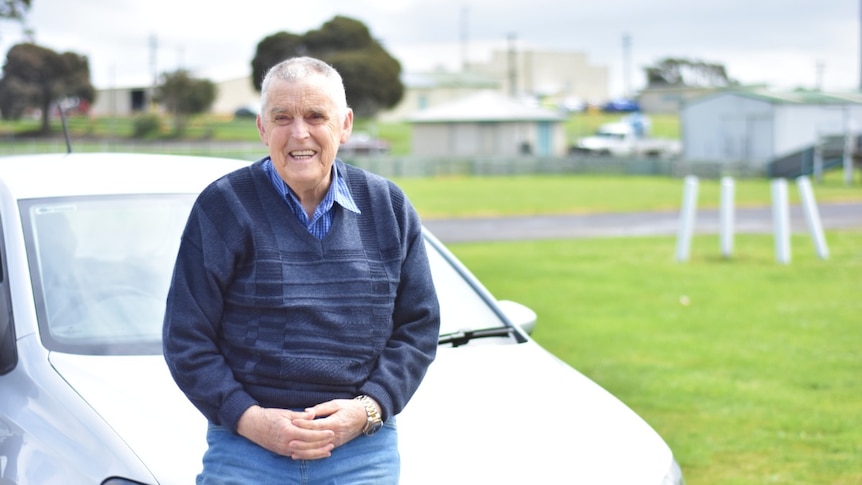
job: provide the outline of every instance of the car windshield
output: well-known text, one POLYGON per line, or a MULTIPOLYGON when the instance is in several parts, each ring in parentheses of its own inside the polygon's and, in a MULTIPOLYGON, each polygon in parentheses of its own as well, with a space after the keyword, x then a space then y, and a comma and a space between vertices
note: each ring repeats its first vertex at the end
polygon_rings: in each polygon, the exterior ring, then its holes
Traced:
POLYGON ((139 196, 71 198, 23 202, 22 215, 41 334, 47 348, 76 353, 157 353, 161 351, 161 326, 168 287, 181 233, 194 199, 190 196, 139 196))
MULTIPOLYGON (((48 349, 79 354, 157 354, 161 352, 161 330, 166 297, 181 233, 194 200, 194 195, 140 195, 28 200, 21 203, 27 250, 42 340, 48 349)), ((426 244, 441 307, 441 333, 502 326, 503 321, 465 276, 432 244, 426 244)))

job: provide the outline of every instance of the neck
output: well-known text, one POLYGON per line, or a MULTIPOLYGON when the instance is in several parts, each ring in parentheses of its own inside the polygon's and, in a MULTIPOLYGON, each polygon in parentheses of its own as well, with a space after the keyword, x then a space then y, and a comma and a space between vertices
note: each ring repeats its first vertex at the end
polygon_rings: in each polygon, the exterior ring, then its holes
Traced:
POLYGON ((296 185, 288 183, 289 187, 301 204, 309 219, 312 218, 317 207, 325 196, 332 182, 332 174, 314 186, 306 186, 296 185))

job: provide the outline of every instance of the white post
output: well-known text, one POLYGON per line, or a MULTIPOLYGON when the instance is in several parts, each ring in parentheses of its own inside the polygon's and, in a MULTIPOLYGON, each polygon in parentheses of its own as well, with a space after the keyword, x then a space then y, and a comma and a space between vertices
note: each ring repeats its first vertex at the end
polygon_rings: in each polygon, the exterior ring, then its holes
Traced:
POLYGON ((824 139, 818 132, 818 135, 814 146, 813 161, 813 174, 814 178, 818 183, 822 183, 823 179, 823 149, 824 139))
POLYGON ((775 245, 775 255, 776 259, 779 263, 786 264, 790 264, 790 236, 789 209, 787 189, 787 180, 783 179, 773 179, 771 183, 772 207, 775 245))
POLYGON ((721 178, 720 211, 720 244, 722 256, 728 259, 732 254, 733 250, 734 228, 734 181, 732 177, 726 176, 721 178))
POLYGON ((849 186, 852 185, 853 177, 853 162, 852 157, 855 146, 854 125, 853 120, 848 119, 845 123, 845 140, 843 158, 844 179, 845 185, 849 186))
POLYGON ((806 176, 797 177, 797 183, 807 224, 813 240, 818 257, 823 260, 828 259, 829 253, 819 213, 814 196, 810 180, 806 176))
POLYGON ((684 184, 684 191, 680 219, 676 251, 676 260, 679 262, 684 262, 688 260, 690 255, 690 250, 694 227, 698 187, 698 180, 696 176, 689 175, 685 177, 684 184))

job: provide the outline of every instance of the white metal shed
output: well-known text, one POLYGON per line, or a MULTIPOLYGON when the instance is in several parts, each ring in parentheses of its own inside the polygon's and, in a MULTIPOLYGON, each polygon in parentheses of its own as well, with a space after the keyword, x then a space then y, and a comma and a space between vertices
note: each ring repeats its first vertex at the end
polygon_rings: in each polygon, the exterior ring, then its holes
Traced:
POLYGON ((409 117, 413 127, 412 154, 416 156, 515 156, 519 155, 560 156, 566 153, 565 135, 562 123, 564 118, 555 112, 540 107, 528 105, 495 92, 488 91, 464 98, 451 103, 427 109, 409 117))
POLYGON ((862 128, 862 93, 841 94, 805 91, 786 93, 753 90, 749 91, 726 91, 698 98, 686 103, 681 114, 683 157, 690 162, 739 162, 763 167, 775 159, 814 145, 821 137, 844 134, 848 128, 858 133, 862 128))

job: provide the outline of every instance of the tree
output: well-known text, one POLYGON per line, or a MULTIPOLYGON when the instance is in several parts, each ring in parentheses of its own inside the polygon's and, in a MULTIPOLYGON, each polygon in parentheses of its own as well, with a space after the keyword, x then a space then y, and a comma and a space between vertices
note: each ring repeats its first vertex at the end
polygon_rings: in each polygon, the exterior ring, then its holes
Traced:
POLYGON ((715 87, 724 87, 739 84, 734 80, 729 78, 724 65, 716 63, 710 63, 699 60, 695 60, 680 58, 667 58, 662 60, 655 65, 646 67, 645 71, 647 76, 648 87, 665 86, 692 86, 715 87))
POLYGON ((260 92, 263 76, 273 66, 286 58, 306 55, 318 58, 330 64, 339 71, 344 81, 348 102, 358 116, 373 116, 378 110, 394 107, 401 99, 405 90, 400 78, 402 66, 371 35, 367 27, 359 21, 343 16, 336 16, 319 29, 309 31, 303 35, 280 32, 266 37, 258 44, 255 56, 252 62, 254 88, 260 92))
POLYGON ((188 70, 180 69, 171 73, 163 73, 162 82, 157 88, 154 98, 156 102, 162 103, 167 110, 174 115, 175 123, 175 131, 177 135, 181 134, 185 128, 188 116, 201 113, 209 110, 216 97, 216 85, 207 79, 194 78, 188 70))
POLYGON ((51 109, 54 104, 66 98, 77 98, 91 104, 95 98, 96 92, 90 81, 89 63, 86 57, 70 52, 61 53, 30 43, 16 44, 8 51, 6 61, 3 67, 3 77, 0 81, 0 109, 3 119, 19 119, 28 108, 37 108, 41 110, 41 132, 46 134, 50 132, 50 119, 51 109))
POLYGON ((0 18, 3 18, 15 20, 23 20, 24 13, 31 7, 31 0, 2 0, 0 3, 0 18))

